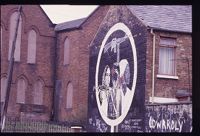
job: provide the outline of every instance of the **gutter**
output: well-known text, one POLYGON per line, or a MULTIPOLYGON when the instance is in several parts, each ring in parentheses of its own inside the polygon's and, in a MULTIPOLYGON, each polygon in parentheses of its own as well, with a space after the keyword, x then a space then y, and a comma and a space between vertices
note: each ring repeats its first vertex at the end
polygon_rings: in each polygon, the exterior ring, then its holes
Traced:
POLYGON ((179 30, 181 31, 176 30, 172 30, 161 28, 152 27, 148 26, 150 28, 148 29, 153 29, 159 31, 163 31, 175 33, 179 33, 188 34, 192 34, 192 32, 190 31, 183 31, 179 30))
POLYGON ((150 33, 153 35, 153 45, 152 49, 153 51, 153 55, 152 68, 152 94, 151 92, 152 96, 152 103, 154 103, 154 99, 155 85, 155 79, 154 81, 155 75, 155 32, 154 34, 153 30, 152 28, 150 33))

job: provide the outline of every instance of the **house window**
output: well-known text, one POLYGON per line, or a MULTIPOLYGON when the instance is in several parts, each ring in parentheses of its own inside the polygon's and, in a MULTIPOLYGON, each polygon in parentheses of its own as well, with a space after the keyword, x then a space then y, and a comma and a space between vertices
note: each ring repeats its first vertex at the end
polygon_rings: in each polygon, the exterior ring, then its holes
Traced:
POLYGON ((1 80, 1 102, 4 102, 5 101, 6 89, 5 91, 6 87, 5 89, 6 85, 7 78, 6 77, 2 77, 1 80))
MULTIPOLYGON (((11 15, 10 20, 10 28, 9 43, 9 49, 8 60, 10 60, 12 47, 13 42, 15 34, 16 26, 17 24, 18 12, 15 12, 11 15)), ((16 43, 14 55, 14 60, 16 61, 20 61, 20 53, 21 37, 22 23, 22 19, 20 15, 20 20, 18 29, 16 43)))
POLYGON ((17 83, 17 103, 25 103, 25 93, 27 86, 26 88, 26 83, 24 79, 22 78, 20 78, 17 83))
POLYGON ((66 102, 66 107, 67 109, 71 109, 72 108, 73 98, 73 87, 72 83, 69 83, 67 87, 67 95, 66 99, 67 97, 66 102))
POLYGON ((28 50, 27 63, 31 63, 34 64, 36 60, 36 32, 33 30, 31 30, 28 35, 28 50))
POLYGON ((172 38, 161 38, 160 41, 159 58, 159 72, 157 72, 161 75, 168 75, 175 76, 176 74, 176 65, 175 67, 176 62, 175 57, 176 43, 176 39, 172 38))
POLYGON ((64 43, 64 63, 62 64, 66 65, 69 64, 69 59, 70 53, 69 49, 70 50, 69 40, 67 37, 64 43))
POLYGON ((41 105, 43 104, 43 85, 41 81, 39 79, 34 85, 34 89, 33 102, 34 104, 41 105))

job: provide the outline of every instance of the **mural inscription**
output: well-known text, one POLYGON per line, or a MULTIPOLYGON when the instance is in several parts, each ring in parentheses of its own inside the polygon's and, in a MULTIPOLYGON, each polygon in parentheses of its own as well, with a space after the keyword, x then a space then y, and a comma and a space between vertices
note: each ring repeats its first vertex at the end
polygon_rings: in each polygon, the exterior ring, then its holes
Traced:
POLYGON ((180 104, 178 105, 161 105, 147 106, 146 109, 146 132, 191 132, 192 130, 192 105, 190 104, 180 104))

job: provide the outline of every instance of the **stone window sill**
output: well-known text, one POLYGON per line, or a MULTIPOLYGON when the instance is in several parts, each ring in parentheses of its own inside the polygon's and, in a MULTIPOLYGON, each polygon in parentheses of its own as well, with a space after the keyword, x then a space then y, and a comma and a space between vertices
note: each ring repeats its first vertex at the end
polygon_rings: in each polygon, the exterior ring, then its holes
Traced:
POLYGON ((179 79, 178 76, 165 75, 159 75, 158 73, 157 78, 170 79, 174 79, 178 80, 179 79))

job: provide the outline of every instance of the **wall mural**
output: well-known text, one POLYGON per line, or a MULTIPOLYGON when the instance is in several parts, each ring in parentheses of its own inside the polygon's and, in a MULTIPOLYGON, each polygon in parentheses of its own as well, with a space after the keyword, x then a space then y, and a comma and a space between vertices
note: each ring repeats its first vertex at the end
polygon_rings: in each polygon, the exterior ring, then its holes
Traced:
POLYGON ((137 58, 134 40, 130 30, 124 23, 118 23, 111 27, 111 28, 106 35, 102 43, 98 56, 96 68, 95 83, 96 95, 96 99, 98 107, 100 114, 103 119, 111 128, 111 132, 114 132, 114 127, 121 123, 126 116, 128 112, 132 102, 135 90, 136 83, 137 77, 137 58), (121 55, 121 52, 131 53, 131 58, 127 55, 121 55))
POLYGON ((88 115, 87 126, 86 128, 88 132, 144 132, 145 116, 144 100, 145 98, 146 54, 147 31, 145 26, 136 18, 132 14, 126 7, 120 6, 112 6, 103 21, 90 45, 89 72, 88 95, 88 115))
POLYGON ((138 31, 132 32, 133 28, 130 30, 130 26, 123 22, 112 23, 114 24, 110 28, 106 26, 102 26, 93 43, 90 54, 89 95, 89 103, 88 112, 89 116, 88 123, 88 131, 97 132, 142 132, 144 123, 144 96, 145 60, 145 45, 144 47, 145 40, 143 40, 142 36, 133 36, 134 34, 138 35, 138 31), (137 48, 136 43, 139 43, 137 48), (140 60, 140 63, 137 61, 140 60))

